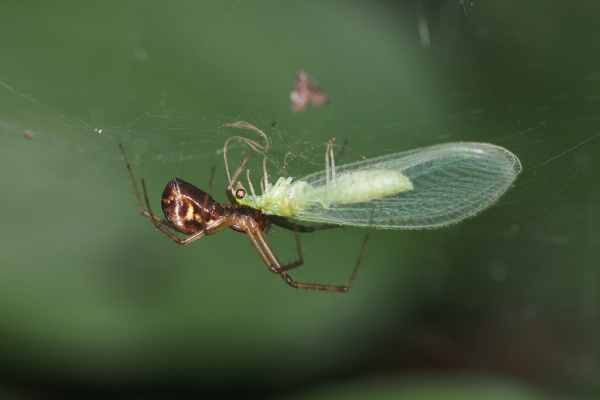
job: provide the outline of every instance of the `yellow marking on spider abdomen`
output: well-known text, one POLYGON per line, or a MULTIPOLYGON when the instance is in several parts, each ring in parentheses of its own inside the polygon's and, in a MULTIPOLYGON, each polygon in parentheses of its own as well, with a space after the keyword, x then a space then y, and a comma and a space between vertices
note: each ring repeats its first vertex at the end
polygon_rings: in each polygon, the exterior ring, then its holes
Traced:
POLYGON ((190 204, 189 203, 186 214, 184 218, 187 221, 194 221, 195 219, 194 211, 194 207, 190 204))

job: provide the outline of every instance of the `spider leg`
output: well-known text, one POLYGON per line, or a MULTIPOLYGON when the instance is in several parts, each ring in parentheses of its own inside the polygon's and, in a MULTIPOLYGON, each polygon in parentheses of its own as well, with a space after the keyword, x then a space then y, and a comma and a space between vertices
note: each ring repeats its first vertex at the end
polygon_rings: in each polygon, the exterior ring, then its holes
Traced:
POLYGON ((134 180, 130 165, 127 158, 121 143, 118 144, 120 148, 126 164, 129 176, 133 186, 135 193, 140 209, 142 215, 149 218, 153 220, 154 223, 158 222, 166 226, 170 226, 170 224, 165 220, 155 216, 151 216, 146 210, 143 205, 140 194, 134 180))
MULTIPOLYGON (((350 288, 355 278, 363 257, 370 234, 372 226, 371 227, 374 214, 373 209, 370 226, 364 240, 362 248, 350 279, 346 285, 342 286, 306 283, 298 282, 293 280, 286 271, 297 266, 303 262, 301 256, 299 261, 283 266, 266 240, 263 233, 258 225, 252 218, 246 217, 241 217, 239 223, 244 229, 252 244, 271 272, 279 274, 289 286, 300 289, 347 292, 350 288)), ((299 246, 299 240, 297 242, 299 246)))
POLYGON ((223 216, 218 219, 204 230, 189 236, 185 239, 181 239, 178 243, 181 245, 185 245, 190 243, 202 237, 211 235, 221 231, 231 226, 231 223, 227 216, 223 216))
POLYGON ((302 250, 301 245, 300 238, 298 234, 298 230, 294 228, 294 233, 297 247, 298 255, 298 260, 284 266, 280 267, 279 272, 280 273, 297 267, 302 265, 304 263, 302 255, 302 250))
POLYGON ((308 233, 320 230, 336 228, 344 227, 342 225, 328 224, 323 224, 317 225, 307 226, 296 224, 285 218, 277 216, 268 216, 272 223, 280 227, 297 232, 304 233, 308 233))
POLYGON ((289 220, 282 217, 274 216, 270 216, 270 220, 275 224, 286 229, 294 231, 298 254, 298 259, 297 261, 281 267, 279 272, 287 271, 302 265, 303 264, 302 249, 300 241, 299 232, 306 233, 315 232, 313 231, 335 228, 342 227, 341 225, 321 224, 323 225, 305 226, 301 225, 290 222, 289 220))
POLYGON ((251 242, 271 272, 276 273, 281 273, 299 266, 303 264, 303 260, 300 239, 296 229, 294 229, 297 247, 299 258, 297 261, 284 266, 280 262, 264 238, 267 232, 262 232, 253 219, 246 219, 242 224, 251 242))

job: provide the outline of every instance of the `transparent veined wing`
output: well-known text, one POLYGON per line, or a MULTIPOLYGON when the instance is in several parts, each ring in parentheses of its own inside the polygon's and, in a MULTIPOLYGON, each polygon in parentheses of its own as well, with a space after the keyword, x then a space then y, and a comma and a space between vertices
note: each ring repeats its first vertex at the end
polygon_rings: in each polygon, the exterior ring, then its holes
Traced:
MULTIPOLYGON (((294 218, 308 221, 356 226, 369 226, 372 214, 374 211, 373 226, 378 228, 405 229, 433 228, 453 224, 477 214, 497 201, 511 185, 521 170, 521 164, 516 155, 499 146, 483 143, 458 142, 438 145, 369 159, 336 167, 336 178, 362 171, 398 171, 410 179, 414 188, 363 202, 346 203, 340 202, 324 206, 317 203, 312 203, 310 198, 303 198, 301 203, 310 205, 294 210, 294 218)), ((305 181, 310 187, 323 190, 323 185, 327 185, 326 170, 297 179, 296 181, 305 181)), ((337 182, 352 182, 350 190, 362 190, 362 186, 368 186, 368 182, 358 182, 354 179, 342 179, 337 182)), ((356 176, 369 176, 369 174, 356 174, 356 176)), ((310 191, 305 191, 309 197, 310 191)))

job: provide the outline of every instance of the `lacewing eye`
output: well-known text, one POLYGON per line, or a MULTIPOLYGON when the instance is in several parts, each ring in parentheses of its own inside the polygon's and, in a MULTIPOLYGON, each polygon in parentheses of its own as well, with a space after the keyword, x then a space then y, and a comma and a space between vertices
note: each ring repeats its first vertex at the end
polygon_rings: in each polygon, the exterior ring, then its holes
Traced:
POLYGON ((246 195, 246 190, 244 189, 238 189, 236 192, 236 197, 241 200, 242 198, 243 200, 246 195))

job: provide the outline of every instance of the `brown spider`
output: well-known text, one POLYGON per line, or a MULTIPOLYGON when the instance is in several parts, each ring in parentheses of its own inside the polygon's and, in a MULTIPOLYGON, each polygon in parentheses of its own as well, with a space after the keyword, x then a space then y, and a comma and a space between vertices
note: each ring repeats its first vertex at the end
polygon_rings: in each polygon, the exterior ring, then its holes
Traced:
MULTIPOLYGON (((266 214, 254 208, 237 204, 231 190, 232 184, 237 178, 254 151, 265 153, 268 149, 268 143, 263 147, 257 142, 236 135, 227 140, 224 147, 225 161, 228 142, 233 139, 242 140, 250 144, 252 150, 240 165, 230 182, 227 194, 233 204, 225 203, 219 204, 210 195, 214 171, 213 167, 207 193, 189 183, 174 177, 165 187, 161 200, 162 208, 166 221, 154 215, 151 209, 145 182, 142 178, 143 191, 147 209, 145 209, 133 177, 130 165, 121 144, 120 146, 139 205, 142 215, 151 219, 155 226, 177 244, 186 245, 202 237, 212 235, 229 227, 236 231, 246 233, 252 244, 271 272, 280 275, 287 284, 295 288, 304 289, 347 292, 351 287, 362 259, 370 233, 370 228, 365 238, 359 257, 350 279, 346 285, 340 286, 296 282, 289 275, 287 271, 303 264, 302 252, 298 232, 307 232, 338 227, 338 225, 322 225, 306 226, 295 224, 284 218, 266 214), (283 266, 264 237, 272 224, 294 231, 298 250, 298 260, 283 266), (189 236, 182 240, 168 229, 170 228, 189 236)), ((261 134, 261 139, 266 138, 266 134, 254 126, 242 121, 222 125, 255 130, 261 134)))

